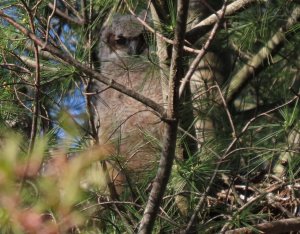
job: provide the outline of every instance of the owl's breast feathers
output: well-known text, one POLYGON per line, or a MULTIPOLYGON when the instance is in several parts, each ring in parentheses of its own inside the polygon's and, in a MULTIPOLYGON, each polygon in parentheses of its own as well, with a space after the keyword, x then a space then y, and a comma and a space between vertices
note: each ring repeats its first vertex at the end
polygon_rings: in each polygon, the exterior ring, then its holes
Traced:
MULTIPOLYGON (((130 97, 104 85, 96 82, 96 90, 104 90, 99 95, 95 104, 100 119, 100 125, 99 136, 100 142, 115 141, 120 145, 120 151, 129 161, 129 166, 135 167, 137 164, 147 166, 151 160, 154 160, 154 150, 152 144, 146 136, 152 135, 153 139, 158 138, 162 135, 162 125, 160 119, 150 108, 130 97), (133 158, 132 151, 135 151, 133 158), (144 160, 148 162, 141 162, 144 160)), ((127 87, 136 91, 158 103, 162 103, 162 91, 158 71, 154 72, 149 61, 145 61, 143 58, 147 50, 143 37, 143 26, 132 16, 119 16, 114 18, 110 26, 103 31, 100 42, 99 57, 101 64, 101 73, 106 76, 127 87), (131 56, 138 54, 142 56, 131 56)))

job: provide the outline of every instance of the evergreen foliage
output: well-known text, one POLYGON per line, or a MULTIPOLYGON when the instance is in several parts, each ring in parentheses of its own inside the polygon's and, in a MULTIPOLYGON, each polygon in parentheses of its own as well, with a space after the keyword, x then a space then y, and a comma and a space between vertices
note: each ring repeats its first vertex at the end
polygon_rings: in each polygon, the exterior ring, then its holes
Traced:
MULTIPOLYGON (((185 48, 180 47, 181 14, 177 7, 189 3, 182 0, 177 1, 53 0, 6 0, 0 2, 0 233, 151 233, 259 233, 283 233, 300 230, 299 206, 300 202, 299 186, 300 180, 300 103, 300 8, 299 1, 278 0, 274 1, 215 1, 216 5, 209 5, 211 1, 189 1, 206 9, 198 10, 191 7, 187 22, 185 48), (95 112, 91 103, 95 94, 91 88, 95 80, 99 80, 100 62, 97 53, 101 32, 115 14, 137 14, 146 9, 150 17, 144 35, 149 50, 147 56, 135 58, 132 70, 143 60, 150 65, 144 80, 161 79, 162 86, 173 80, 175 93, 163 90, 169 99, 148 107, 159 116, 164 123, 165 134, 159 139, 150 132, 141 130, 142 136, 155 151, 155 160, 147 172, 129 171, 126 162, 120 153, 123 139, 99 144, 97 130, 94 119, 95 112), (158 162, 165 155, 175 156, 170 165, 171 174, 166 173, 166 189, 154 190, 161 180, 159 171, 162 166, 158 162), (186 76, 192 67, 192 63, 202 52, 206 53, 197 65, 181 96, 177 96, 186 76), (149 222, 146 216, 152 200, 159 206, 158 210, 150 209, 151 217, 149 222), (176 131, 177 144, 168 148, 168 139, 176 131), (170 119, 170 100, 173 94, 177 101, 173 106, 175 114, 170 119), (180 82, 176 83, 176 76, 181 68, 184 72, 180 82), (184 56, 177 60, 173 56, 183 50, 184 56), (214 16, 219 11, 218 18, 211 23, 207 19, 214 16), (162 198, 152 199, 154 193, 163 193, 162 198), (237 4, 233 11, 227 14, 232 4, 237 4), (175 148, 175 155, 165 149, 175 148), (284 228, 284 224, 291 224, 290 228, 284 228), (223 4, 227 5, 224 12, 223 4)), ((140 146, 131 146, 133 151, 140 146)), ((116 88, 112 81, 110 88, 116 88)), ((124 89, 123 95, 128 95, 124 89)))

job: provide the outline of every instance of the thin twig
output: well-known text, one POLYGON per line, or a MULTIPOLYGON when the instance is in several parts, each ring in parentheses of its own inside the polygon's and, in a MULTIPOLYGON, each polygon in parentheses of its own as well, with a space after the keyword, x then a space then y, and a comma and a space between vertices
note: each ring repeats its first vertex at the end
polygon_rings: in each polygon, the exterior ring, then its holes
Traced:
MULTIPOLYGON (((33 113, 31 131, 30 135, 29 148, 28 150, 29 154, 32 152, 35 142, 38 129, 37 130, 38 124, 39 113, 40 97, 40 79, 41 81, 40 72, 40 61, 39 54, 38 45, 35 41, 34 44, 34 55, 36 64, 35 71, 35 79, 34 83, 35 89, 35 95, 33 109, 33 113)), ((35 33, 36 29, 35 30, 34 18, 31 12, 31 11, 25 2, 25 1, 21 0, 27 12, 29 18, 29 22, 32 32, 35 33)), ((29 165, 29 161, 27 165, 27 170, 29 165)))
POLYGON ((65 5, 66 8, 72 11, 72 13, 80 20, 78 21, 84 22, 84 20, 83 20, 81 15, 80 14, 68 1, 64 0, 62 0, 65 5))
POLYGON ((236 144, 239 139, 247 130, 251 124, 259 118, 277 110, 287 105, 288 105, 298 99, 300 98, 296 96, 294 96, 294 97, 284 104, 272 109, 257 116, 253 118, 248 122, 246 124, 239 135, 234 138, 227 148, 222 156, 218 161, 216 165, 212 176, 203 194, 198 203, 194 209, 194 212, 186 228, 183 233, 187 234, 195 221, 198 213, 202 209, 203 205, 208 193, 210 192, 212 185, 215 179, 219 169, 221 165, 227 157, 231 152, 231 150, 235 144, 236 144))
MULTIPOLYGON (((54 0, 54 3, 52 11, 49 17, 48 18, 46 30, 45 42, 44 47, 48 42, 48 40, 50 28, 50 24, 51 20, 53 17, 57 7, 57 0, 54 0)), ((42 48, 44 48, 43 46, 42 48)))
POLYGON ((0 64, 1 69, 2 68, 16 72, 27 73, 27 74, 31 74, 30 70, 29 70, 26 68, 15 64, 9 63, 3 63, 5 64, 0 64))
MULTIPOLYGON (((55 11, 55 15, 56 14, 67 21, 74 24, 80 25, 84 25, 86 22, 81 18, 75 18, 70 16, 66 13, 58 9, 56 9, 55 11)), ((48 3, 48 7, 51 9, 55 8, 54 7, 52 3, 48 3)))
POLYGON ((214 26, 205 44, 198 54, 194 60, 191 64, 188 71, 183 79, 182 78, 181 85, 179 91, 179 97, 181 97, 186 85, 190 80, 192 76, 198 67, 199 64, 213 40, 216 35, 216 33, 224 16, 226 8, 227 1, 225 1, 223 6, 221 10, 222 13, 218 19, 218 20, 214 26))
MULTIPOLYGON (((280 182, 279 183, 271 185, 269 188, 265 189, 265 191, 261 193, 257 196, 253 198, 246 203, 236 211, 233 215, 233 217, 237 216, 239 214, 250 206, 255 202, 261 199, 268 194, 273 192, 277 190, 283 186, 289 185, 291 183, 289 182, 283 182, 285 183, 280 182)), ((221 233, 227 233, 225 234, 234 233, 243 233, 241 232, 234 232, 234 230, 232 231, 227 231, 231 223, 232 222, 227 222, 223 227, 221 231, 221 233)), ((294 183, 299 182, 300 179, 298 179, 294 181, 294 183)), ((246 233, 248 233, 247 231, 246 233)))
POLYGON ((228 117, 228 121, 229 120, 232 131, 232 135, 235 139, 237 133, 236 132, 236 131, 233 121, 232 117, 227 104, 223 94, 218 84, 216 84, 216 87, 220 96, 225 110, 228 117))
MULTIPOLYGON (((148 24, 145 20, 140 18, 133 10, 130 6, 130 5, 127 0, 124 0, 129 11, 146 29, 152 33, 157 37, 172 45, 174 45, 174 40, 168 38, 164 36, 158 32, 148 24)), ((187 46, 183 46, 184 50, 189 52, 196 53, 200 53, 201 51, 187 46)))

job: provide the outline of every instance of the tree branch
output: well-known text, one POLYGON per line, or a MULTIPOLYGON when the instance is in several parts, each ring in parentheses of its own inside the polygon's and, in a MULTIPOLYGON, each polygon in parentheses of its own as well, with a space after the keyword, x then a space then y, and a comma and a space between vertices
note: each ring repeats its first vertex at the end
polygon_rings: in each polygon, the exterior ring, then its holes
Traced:
POLYGON ((300 218, 288 218, 290 219, 285 219, 264 223, 263 223, 253 226, 252 228, 248 227, 240 228, 232 230, 225 232, 225 234, 254 234, 259 232, 277 234, 284 233, 288 233, 294 231, 299 231, 300 229, 300 218))
POLYGON ((175 152, 177 135, 179 108, 179 88, 180 80, 183 76, 184 72, 183 67, 183 50, 188 8, 189 2, 188 0, 178 0, 177 9, 177 15, 175 35, 170 70, 168 101, 167 118, 171 120, 171 121, 166 122, 165 126, 163 148, 158 170, 148 200, 139 228, 138 233, 151 233, 159 208, 161 202, 171 173, 175 152))
POLYGON ((233 100, 236 95, 238 95, 242 88, 254 77, 258 75, 260 71, 264 68, 270 65, 270 61, 272 61, 272 56, 276 54, 283 46, 286 39, 292 36, 296 32, 290 30, 291 26, 298 22, 300 18, 300 7, 296 7, 292 12, 290 16, 287 21, 287 24, 279 29, 272 37, 263 48, 261 48, 259 52, 238 71, 236 75, 233 76, 232 80, 229 85, 226 95, 225 95, 227 103, 233 100))
MULTIPOLYGON (((219 171, 220 166, 231 153, 233 148, 236 144, 240 138, 248 129, 252 123, 261 117, 266 115, 286 106, 295 101, 299 99, 297 96, 295 96, 287 102, 283 104, 265 112, 258 115, 249 120, 244 126, 238 136, 235 136, 234 138, 228 146, 227 148, 216 164, 213 174, 210 179, 203 194, 198 203, 194 209, 194 212, 188 224, 186 229, 181 233, 184 234, 188 234, 190 229, 190 228, 195 220, 196 216, 197 216, 198 212, 200 212, 203 207, 206 198, 211 189, 213 183, 219 171)), ((227 227, 228 224, 223 225, 227 227)), ((223 230, 226 231, 226 229, 223 230)))
POLYGON ((43 40, 39 38, 33 33, 27 29, 23 26, 17 23, 14 19, 7 15, 2 11, 0 9, 0 16, 29 38, 40 47, 44 46, 44 50, 61 59, 88 75, 116 90, 130 97, 131 97, 147 106, 152 109, 164 120, 166 119, 166 115, 164 107, 160 105, 151 99, 119 83, 112 79, 106 77, 100 73, 91 69, 87 66, 79 62, 72 57, 64 53, 59 49, 49 44, 45 45, 43 40))
MULTIPOLYGON (((33 112, 31 128, 30 139, 29 144, 28 151, 29 155, 32 152, 38 132, 38 123, 40 108, 40 85, 41 81, 40 70, 40 58, 39 54, 38 45, 35 41, 33 44, 34 51, 35 65, 35 77, 34 81, 35 93, 33 107, 32 112, 33 112)), ((29 18, 29 22, 31 30, 35 33, 36 29, 35 30, 34 17, 31 12, 26 3, 22 0, 21 2, 22 2, 27 12, 29 18)), ((26 172, 28 169, 29 164, 26 165, 26 166, 26 172)))
MULTIPOLYGON (((214 25, 222 15, 223 10, 221 8, 220 10, 215 13, 217 14, 213 14, 208 17, 200 22, 196 25, 190 30, 186 33, 186 39, 193 44, 194 38, 198 39, 209 31, 211 30, 212 25, 214 25)), ((235 13, 241 10, 242 9, 247 7, 254 3, 261 3, 264 1, 250 0, 238 0, 226 6, 225 16, 233 15, 235 13)))
POLYGON ((48 6, 51 10, 54 10, 55 8, 55 14, 61 17, 65 20, 71 23, 79 25, 83 25, 86 24, 85 20, 77 14, 76 13, 77 18, 76 18, 69 16, 69 14, 60 10, 60 9, 53 7, 55 6, 51 3, 49 3, 48 6))
POLYGON ((218 19, 218 20, 214 26, 205 44, 200 51, 197 56, 189 67, 189 69, 184 78, 182 79, 181 84, 179 91, 179 96, 182 96, 182 94, 184 90, 186 85, 190 80, 194 73, 197 69, 199 65, 200 62, 206 53, 214 38, 220 25, 220 23, 224 16, 224 14, 226 10, 226 2, 227 2, 226 0, 221 10, 222 13, 218 19))
MULTIPOLYGON (((170 44, 174 45, 176 43, 173 40, 166 37, 160 33, 155 29, 150 26, 145 20, 140 18, 134 11, 130 6, 127 0, 124 0, 124 1, 126 4, 129 11, 148 31, 152 33, 161 40, 162 40, 170 44)), ((190 47, 186 46, 183 46, 184 50, 190 52, 195 53, 199 53, 200 51, 201 50, 194 49, 190 47)))

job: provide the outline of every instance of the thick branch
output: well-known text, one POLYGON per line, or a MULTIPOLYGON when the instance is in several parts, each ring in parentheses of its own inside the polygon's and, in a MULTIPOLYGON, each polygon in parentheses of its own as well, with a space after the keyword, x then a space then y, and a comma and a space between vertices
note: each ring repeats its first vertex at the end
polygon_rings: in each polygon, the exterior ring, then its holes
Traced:
MULTIPOLYGON (((199 38, 204 35, 209 31, 210 31, 212 27, 218 20, 222 15, 222 9, 221 9, 215 14, 213 14, 208 17, 200 22, 196 25, 189 31, 186 34, 186 38, 189 42, 193 43, 194 40, 199 38)), ((245 8, 254 3, 261 3, 264 1, 250 0, 237 0, 227 6, 226 9, 225 16, 229 16, 234 14, 244 8, 245 8)))
POLYGON ((151 233, 153 228, 156 216, 171 173, 171 171, 175 153, 176 141, 177 136, 179 105, 179 88, 180 80, 183 76, 184 73, 183 68, 183 47, 186 28, 187 14, 189 2, 188 0, 178 0, 177 15, 174 44, 172 54, 169 84, 168 103, 167 116, 171 121, 167 122, 165 126, 164 139, 161 159, 160 160, 159 167, 150 194, 139 228, 139 233, 151 233))
MULTIPOLYGON (((30 67, 35 68, 36 68, 37 64, 35 60, 31 59, 30 57, 24 56, 20 56, 20 57, 24 63, 25 64, 30 67)), ((59 70, 59 68, 55 67, 48 66, 44 64, 40 63, 39 66, 40 66, 40 70, 55 72, 58 72, 59 70)))
MULTIPOLYGON (((61 63, 65 64, 67 63, 63 60, 53 56, 52 54, 46 51, 42 50, 42 48, 41 47, 37 48, 39 49, 39 53, 40 57, 45 59, 49 61, 50 60, 52 60, 57 61, 61 63)), ((34 48, 32 43, 25 43, 25 45, 24 45, 27 50, 34 51, 34 48)))
POLYGON ((224 233, 226 234, 251 234, 258 233, 258 231, 265 233, 279 234, 280 233, 287 233, 300 230, 300 218, 289 218, 291 219, 286 219, 274 221, 272 222, 264 223, 253 226, 253 228, 246 227, 228 231, 224 233))
MULTIPOLYGON (((155 9, 157 15, 157 19, 158 17, 162 22, 166 22, 167 20, 168 15, 165 9, 165 2, 160 0, 155 0, 151 1, 151 4, 155 9)), ((153 12, 151 9, 151 13, 153 12)), ((154 21, 155 23, 155 18, 154 21)), ((153 14, 152 15, 153 17, 153 14)))
POLYGON ((291 26, 298 22, 300 18, 300 7, 296 7, 291 14, 286 25, 278 30, 267 43, 265 47, 261 48, 259 52, 249 61, 241 68, 233 78, 229 85, 226 96, 226 101, 229 102, 234 99, 234 98, 247 83, 254 77, 258 75, 261 70, 265 67, 270 65, 270 61, 272 61, 272 56, 278 52, 283 46, 287 38, 292 36, 296 31, 290 31, 291 26))

